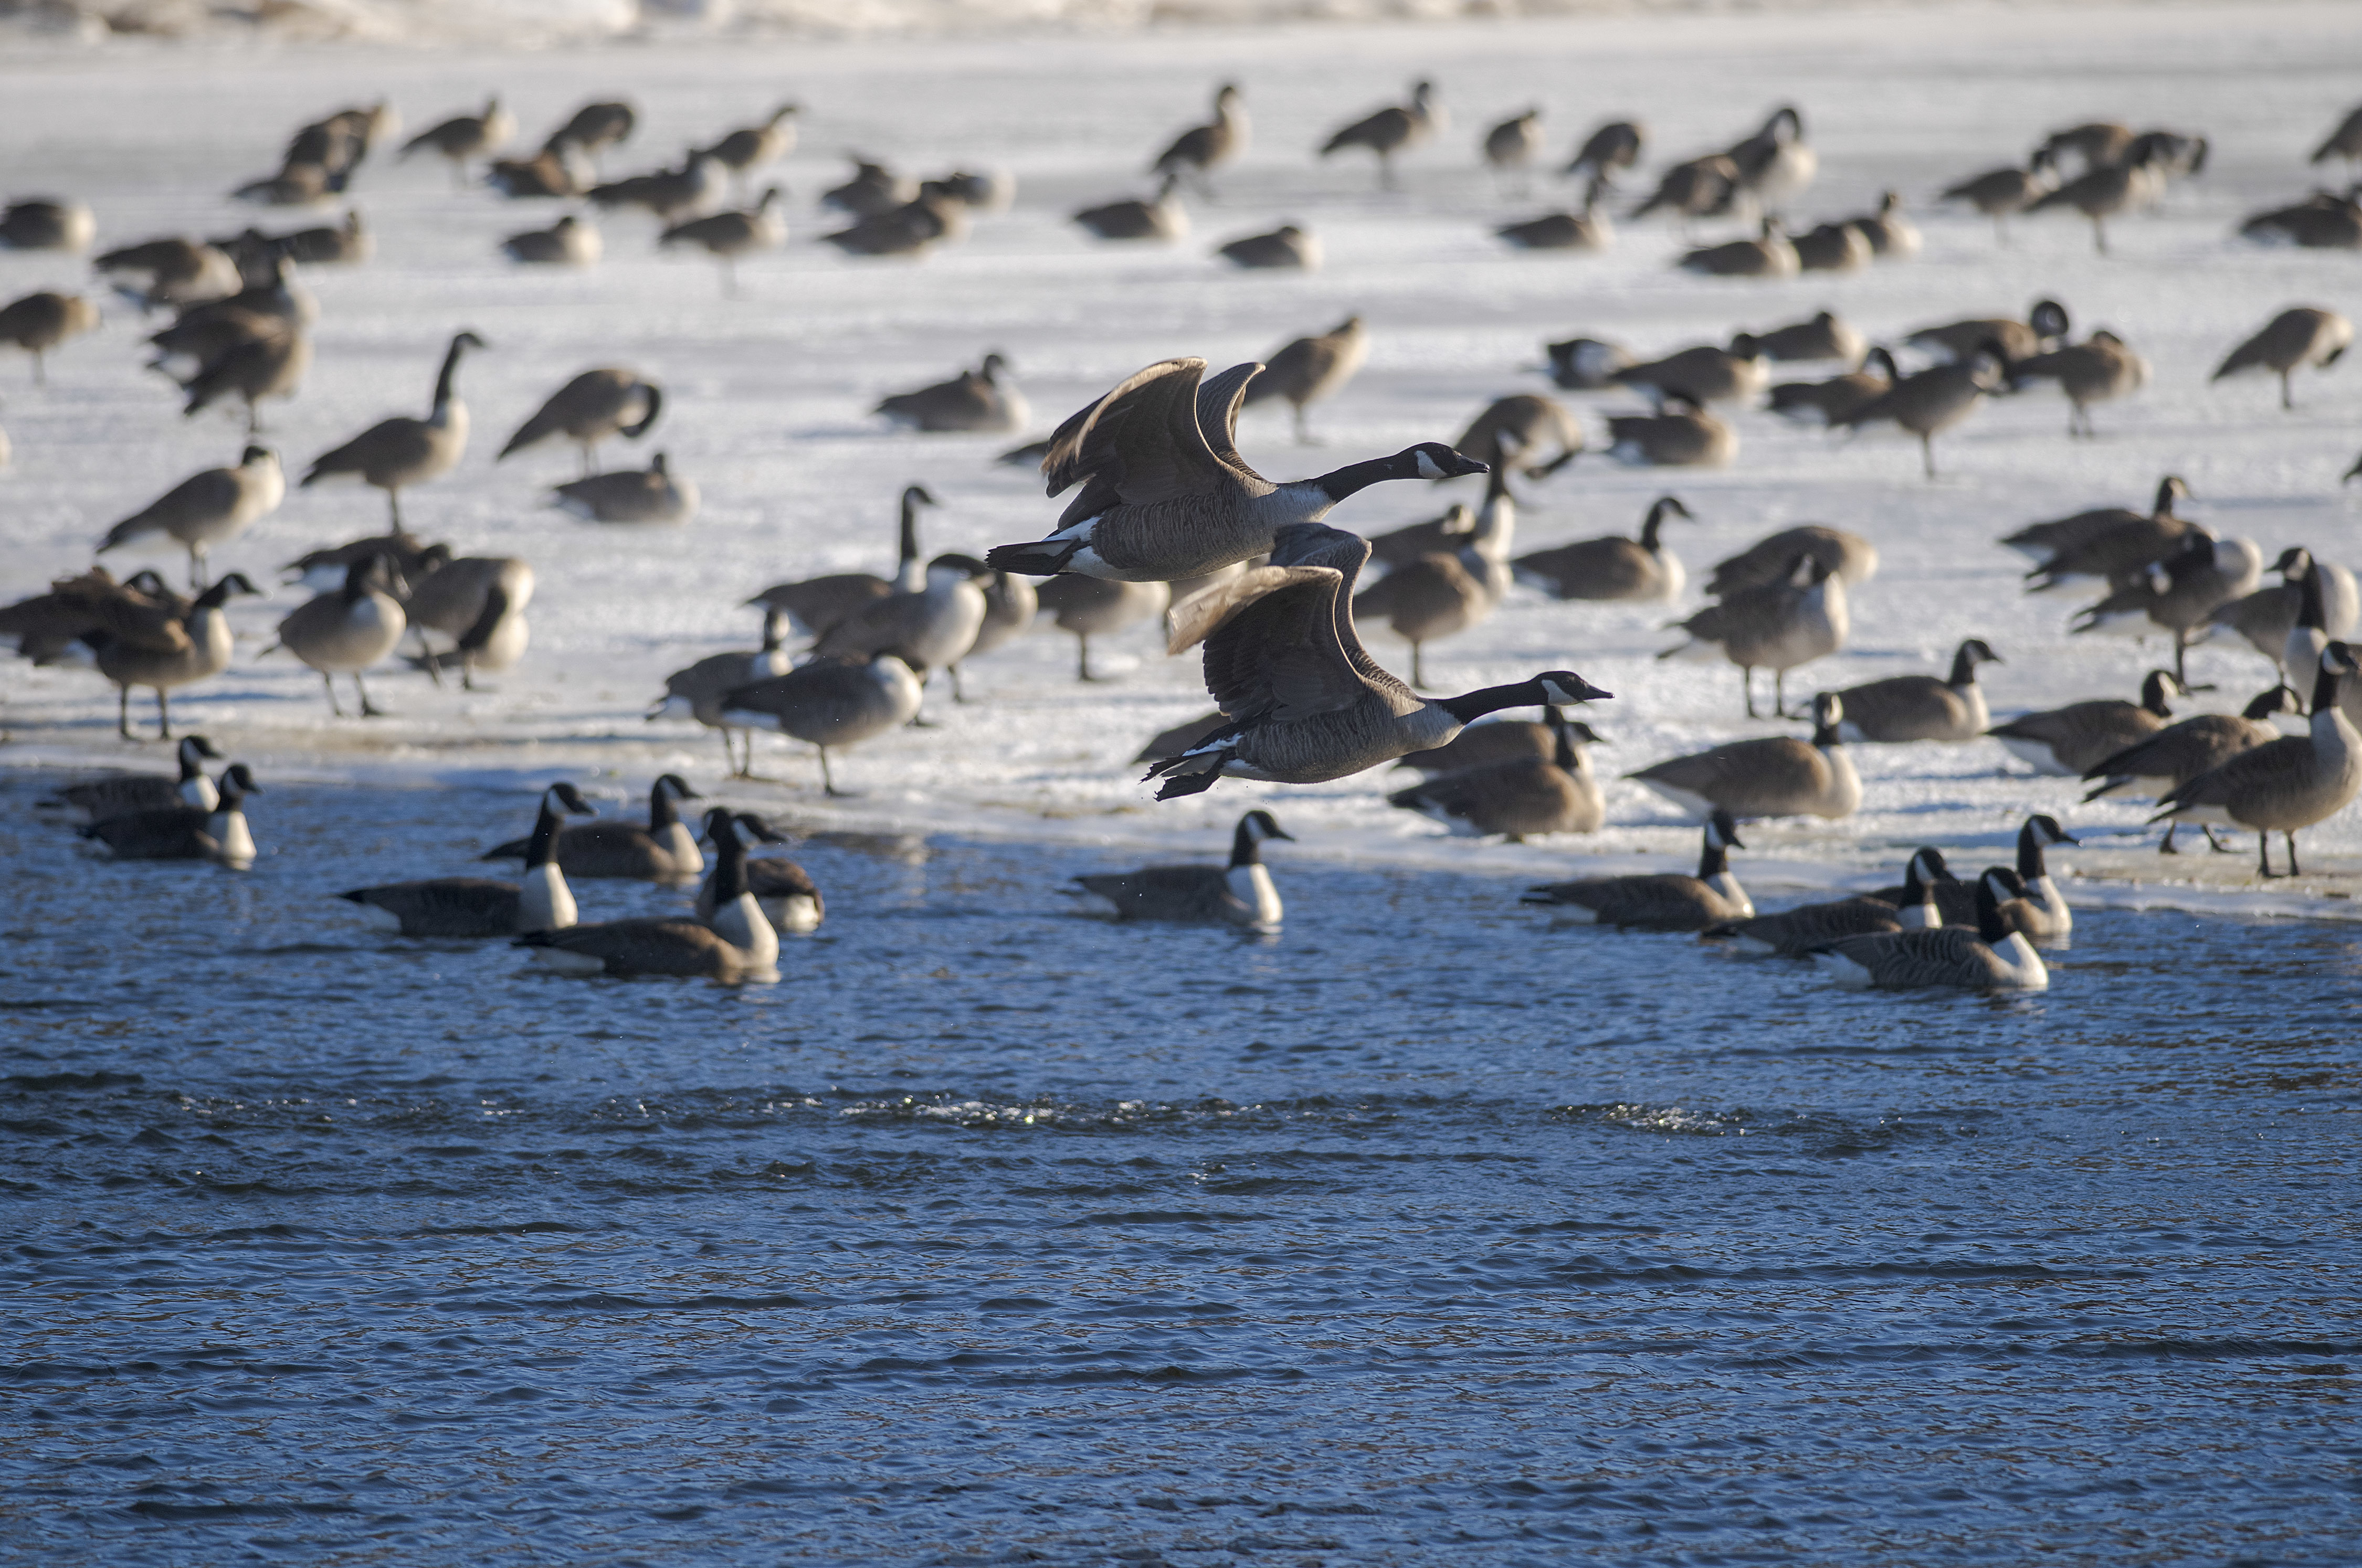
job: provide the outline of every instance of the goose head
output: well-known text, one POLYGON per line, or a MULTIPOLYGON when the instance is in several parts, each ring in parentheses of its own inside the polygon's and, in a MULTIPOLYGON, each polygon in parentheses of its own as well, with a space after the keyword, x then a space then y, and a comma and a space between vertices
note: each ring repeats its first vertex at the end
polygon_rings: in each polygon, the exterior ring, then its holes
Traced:
POLYGON ((1727 849, 1747 847, 1738 837, 1736 821, 1728 811, 1717 807, 1710 815, 1703 829, 1704 841, 1710 853, 1727 849))
POLYGON ((571 782, 559 781, 550 785, 543 790, 540 810, 547 815, 568 814, 587 817, 596 817, 598 812, 571 782))
POLYGON ((1295 842, 1293 835, 1285 831, 1268 810, 1257 809, 1243 814, 1237 826, 1237 832, 1247 844, 1258 844, 1274 839, 1295 842))
POLYGON ((2071 331, 2070 316, 2065 307, 2055 300, 2045 299, 2036 302, 2028 314, 2027 323, 2038 338, 2062 338, 2071 331))
POLYGON ((1754 334, 1742 332, 1733 337, 1727 351, 1732 359, 1751 364, 1761 360, 1766 352, 1760 338, 1754 334))
POLYGON ((787 834, 775 829, 763 818, 756 813, 740 812, 735 814, 735 820, 740 830, 760 843, 778 845, 791 842, 787 834))
POLYGON ((652 797, 668 798, 674 801, 702 799, 701 795, 678 775, 668 773, 658 777, 652 787, 652 797))
POLYGON ((2283 683, 2259 694, 2249 701, 2242 711, 2241 716, 2251 721, 2267 722, 2273 713, 2290 712, 2296 695, 2283 683))
POLYGON ((193 609, 217 609, 232 595, 262 596, 262 591, 255 587, 242 573, 234 571, 224 575, 196 599, 193 609))
POLYGON ((204 735, 191 735, 182 738, 176 749, 177 760, 184 772, 194 773, 196 762, 204 759, 221 760, 222 756, 204 735))
POLYGON ((2140 706, 2159 718, 2169 718, 2172 712, 2168 702, 2169 695, 2190 695, 2190 689, 2172 671, 2153 668, 2145 678, 2141 689, 2140 706))
POLYGON ((1972 679, 1975 668, 1980 664, 2006 662, 1981 638, 1969 638, 1960 643, 1956 650, 1955 665, 1964 668, 1972 679))
POLYGON ((1863 370, 1881 375, 1890 385, 1900 378, 1900 371, 1890 351, 1882 346, 1871 348, 1863 361, 1863 370))
POLYGON ((1218 113, 1231 110, 1243 105, 1243 95, 1235 83, 1224 83, 1219 87, 1214 100, 1215 107, 1218 113))
POLYGON ((456 334, 450 341, 448 352, 455 359, 467 350, 482 350, 489 348, 487 341, 472 330, 463 329, 456 334))
POLYGON ((968 555, 955 552, 939 555, 927 563, 926 580, 930 588, 954 586, 962 583, 970 583, 981 588, 994 580, 999 574, 983 561, 968 555))
POLYGON ((999 377, 1010 368, 1007 359, 998 352, 988 352, 982 359, 977 375, 988 385, 997 385, 999 377))
POLYGON ((243 469, 269 468, 278 466, 279 460, 278 455, 274 449, 262 446, 250 444, 244 448, 241 454, 239 467, 243 469))
POLYGON ((1400 479, 1421 478, 1431 481, 1490 472, 1489 465, 1461 454, 1456 449, 1439 442, 1421 442, 1383 460, 1387 469, 1385 477, 1400 479))
POLYGON ((1817 747, 1834 746, 1841 744, 1838 730, 1844 717, 1844 705, 1839 694, 1832 692, 1817 693, 1814 701, 1814 715, 1815 730, 1812 744, 1817 747))
POLYGON ((222 811, 234 811, 244 796, 264 792, 243 763, 232 763, 223 772, 217 783, 222 811))
POLYGON ((2294 584, 2311 572, 2312 562, 2309 550, 2302 546, 2290 546, 2283 551, 2270 569, 2282 576, 2285 582, 2294 584))
POLYGON ((2028 817, 2021 831, 2031 836, 2036 845, 2046 847, 2058 845, 2079 845, 2080 841, 2066 832, 2054 816, 2045 813, 2036 813, 2028 817))

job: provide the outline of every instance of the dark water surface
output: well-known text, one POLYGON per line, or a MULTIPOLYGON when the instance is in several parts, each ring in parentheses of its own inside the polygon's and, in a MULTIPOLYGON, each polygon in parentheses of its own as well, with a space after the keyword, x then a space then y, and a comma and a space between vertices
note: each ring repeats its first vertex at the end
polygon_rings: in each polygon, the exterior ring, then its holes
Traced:
MULTIPOLYGON (((0 1192, 6 1198, 0 1554, 22 1562, 567 1563, 2335 1563, 2362 1559, 2356 1212, 2362 927, 2092 913, 2040 999, 1858 997, 1682 939, 1548 931, 1496 881, 1281 865, 1286 937, 1104 926, 1066 913, 1054 884, 1110 857, 954 842, 804 845, 832 912, 769 988, 563 980, 507 949, 384 938, 322 893, 370 881, 454 871, 531 812, 517 795, 276 790, 257 805, 257 869, 100 866, 25 807, 50 779, 0 777, 7 929, 0 949, 0 1192)), ((586 919, 668 907, 658 889, 580 884, 586 919)))

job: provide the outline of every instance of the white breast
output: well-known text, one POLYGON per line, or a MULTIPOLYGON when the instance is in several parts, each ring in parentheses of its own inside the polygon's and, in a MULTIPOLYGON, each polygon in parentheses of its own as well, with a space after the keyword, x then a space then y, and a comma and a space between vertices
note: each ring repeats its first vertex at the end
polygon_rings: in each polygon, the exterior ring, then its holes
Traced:
POLYGON ((755 968, 775 968, 778 952, 777 933, 751 894, 742 892, 736 899, 716 910, 709 924, 715 933, 745 954, 755 968))
POLYGON ((554 863, 526 869, 522 884, 519 925, 520 933, 560 930, 576 924, 578 916, 577 905, 559 867, 554 863))
POLYGON ((658 837, 658 842, 674 861, 676 878, 686 878, 701 875, 705 867, 702 856, 694 837, 684 823, 677 821, 668 824, 658 837))
POLYGON ((1231 868, 1226 875, 1227 883, 1233 896, 1254 911, 1254 923, 1259 926, 1276 927, 1283 922, 1283 906, 1266 867, 1257 863, 1231 868))
POLYGON ((229 869, 243 870, 249 868, 256 857, 257 850, 242 811, 215 812, 208 820, 206 833, 215 842, 214 858, 229 869))

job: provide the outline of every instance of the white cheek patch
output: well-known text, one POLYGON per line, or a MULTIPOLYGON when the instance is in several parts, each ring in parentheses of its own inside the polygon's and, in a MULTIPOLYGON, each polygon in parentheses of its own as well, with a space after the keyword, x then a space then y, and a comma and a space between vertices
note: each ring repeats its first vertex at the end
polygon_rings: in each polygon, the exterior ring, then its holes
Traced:
POLYGON ((1416 453, 1419 475, 1430 480, 1438 480, 1446 477, 1443 471, 1423 448, 1416 453))

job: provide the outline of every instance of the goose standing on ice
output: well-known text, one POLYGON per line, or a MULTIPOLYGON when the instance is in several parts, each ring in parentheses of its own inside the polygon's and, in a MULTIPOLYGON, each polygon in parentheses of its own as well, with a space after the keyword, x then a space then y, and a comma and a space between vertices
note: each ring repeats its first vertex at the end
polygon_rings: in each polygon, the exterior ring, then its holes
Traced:
POLYGON ((789 232, 782 211, 783 193, 778 185, 769 186, 754 207, 745 210, 727 211, 675 224, 662 231, 657 239, 659 249, 680 246, 697 246, 716 259, 720 266, 725 297, 735 298, 739 295, 734 268, 739 258, 780 248, 786 243, 789 232))
POLYGON ((2110 255, 2104 227, 2107 218, 2152 205, 2164 194, 2163 150, 2153 146, 2141 148, 2120 161, 2103 162, 2030 202, 2024 209, 2028 215, 2070 207, 2084 215, 2092 225, 2096 253, 2103 258, 2110 255))
POLYGON ((2210 382, 2251 369, 2269 370, 2279 379, 2282 410, 2293 410, 2291 377, 2295 369, 2309 366, 2325 370, 2335 364, 2354 341, 2353 323, 2335 311, 2314 307, 2296 307, 2282 312, 2258 332, 2230 352, 2210 378, 2210 382))
MULTIPOLYGON (((659 775, 650 789, 647 826, 612 818, 557 831, 556 864, 569 877, 586 879, 620 879, 683 884, 702 873, 705 864, 694 834, 679 819, 678 801, 702 798, 676 774, 659 775)), ((479 857, 486 861, 527 857, 532 851, 531 838, 504 841, 479 857)))
POLYGON ((80 835, 104 844, 116 860, 211 860, 231 870, 249 870, 258 852, 242 808, 247 795, 262 792, 243 763, 233 763, 223 772, 216 785, 216 801, 211 809, 183 805, 136 812, 98 821, 77 830, 80 835))
POLYGON ((1790 238, 1799 271, 1853 272, 1868 266, 1876 256, 1865 231, 1851 223, 1831 224, 1825 223, 1790 238))
POLYGON ((1586 189, 1581 207, 1574 211, 1558 211, 1494 228, 1495 237, 1520 249, 1598 251, 1607 248, 1615 237, 1612 221, 1600 204, 1605 188, 1603 182, 1595 178, 1586 189))
POLYGON ((1158 157, 1149 171, 1160 177, 1187 180, 1197 187, 1200 194, 1210 199, 1213 192, 1207 176, 1217 167, 1234 159, 1246 147, 1250 128, 1242 94, 1235 83, 1224 83, 1215 94, 1212 120, 1183 131, 1158 157))
POLYGON ((1737 454, 1738 441, 1734 429, 1685 397, 1668 394, 1654 414, 1608 416, 1609 456, 1625 466, 1726 467, 1737 454))
POLYGON ((94 660, 101 673, 118 686, 118 732, 131 739, 127 713, 130 694, 135 686, 153 690, 159 708, 159 739, 171 739, 169 720, 169 691, 212 679, 227 668, 235 648, 224 606, 231 594, 256 595, 259 592, 242 573, 230 572, 195 599, 180 622, 186 637, 186 646, 167 653, 133 640, 104 639, 97 644, 94 660))
POLYGON ((1845 938, 1812 954, 1817 966, 1838 985, 1849 988, 1910 989, 2041 990, 2048 988, 2047 969, 2025 935, 2008 925, 2000 913, 2003 900, 2023 897, 2025 888, 2015 873, 2005 867, 1993 867, 1980 878, 1977 894, 1978 924, 1974 931, 1958 926, 1845 938))
POLYGON ((1687 579, 1682 562, 1661 541, 1661 527, 1668 516, 1694 520, 1680 499, 1667 494, 1651 502, 1636 539, 1614 536, 1581 541, 1518 558, 1512 564, 1518 580, 1541 587, 1557 599, 1601 602, 1667 602, 1678 597, 1687 579))
POLYGON ((497 455, 496 461, 561 434, 578 447, 583 475, 591 474, 598 445, 614 435, 635 440, 645 436, 663 412, 664 395, 661 388, 632 370, 610 367, 581 372, 551 395, 535 413, 514 432, 497 455))
POLYGON ((429 150, 444 158, 449 163, 455 187, 465 188, 467 165, 472 160, 496 152, 517 134, 516 120, 496 95, 489 99, 480 114, 453 116, 425 130, 406 142, 397 154, 397 160, 405 160, 415 151, 429 150))
MULTIPOLYGON (((820 890, 801 867, 789 859, 744 857, 740 872, 745 890, 778 935, 807 934, 818 928, 824 917, 824 903, 820 890)), ((789 840, 755 814, 714 809, 707 813, 708 838, 720 849, 741 830, 762 844, 783 844, 789 840)), ((725 876, 719 854, 715 865, 700 890, 696 905, 700 920, 722 929, 716 919, 725 876)))
POLYGON ((2098 700, 2070 704, 2059 709, 2028 713, 1993 727, 1987 732, 2015 756, 2044 775, 2076 777, 2162 729, 2173 714, 2167 699, 2169 693, 2189 694, 2189 687, 2170 671, 2155 668, 2145 677, 2138 704, 2119 700, 2098 700))
POLYGON ((2290 877, 2299 876, 2294 834, 2337 812, 2362 791, 2362 735, 2339 705, 2340 682, 2362 671, 2347 644, 2332 641, 2322 653, 2310 701, 2310 731, 2305 736, 2279 738, 2240 753, 2167 793, 2152 821, 2186 822, 2251 829, 2259 833, 2259 877, 2270 880, 2269 838, 2277 831, 2286 839, 2290 877))
POLYGON ((861 663, 880 653, 891 653, 919 674, 922 685, 933 670, 952 668, 975 644, 988 609, 984 588, 995 574, 983 563, 965 555, 945 554, 929 562, 921 586, 878 598, 839 622, 813 646, 817 656, 861 663))
POLYGON ((703 151, 691 150, 679 170, 668 169, 595 185, 586 194, 590 201, 602 208, 637 205, 668 226, 705 210, 724 198, 728 179, 721 163, 703 151))
POLYGON ((1416 82, 1409 104, 1385 107, 1336 131, 1320 148, 1318 154, 1324 160, 1337 151, 1355 148, 1366 149, 1377 157, 1379 189, 1395 190, 1394 157, 1429 139, 1444 127, 1446 118, 1429 81, 1416 82))
POLYGON ((850 793, 835 787, 828 753, 903 726, 918 714, 923 692, 917 675, 896 656, 881 652, 864 664, 818 658, 783 675, 737 688, 723 697, 724 724, 744 730, 768 728, 814 745, 820 757, 825 792, 833 798, 850 793))
POLYGON ((666 677, 666 694, 646 713, 647 720, 685 712, 702 725, 719 731, 724 742, 729 778, 752 778, 753 736, 745 734, 745 758, 742 764, 734 739, 734 729, 724 723, 723 698, 733 690, 786 674, 794 667, 783 646, 787 617, 782 610, 765 610, 762 646, 759 650, 742 650, 712 655, 666 677))
POLYGON ((1263 843, 1275 839, 1294 842, 1267 810, 1255 810, 1243 814, 1235 828, 1231 859, 1226 867, 1158 866, 1127 873, 1088 874, 1073 878, 1087 908, 1120 922, 1137 921, 1224 924, 1260 933, 1277 931, 1284 917, 1283 904, 1260 853, 1263 843))
POLYGON ((1031 405, 1013 383, 1003 380, 1009 365, 999 353, 987 353, 977 370, 964 370, 951 380, 884 398, 873 411, 892 422, 923 432, 1007 434, 1023 429, 1031 421, 1031 405))
POLYGON ((1879 346, 1869 350, 1859 370, 1816 382, 1781 382, 1771 387, 1766 410, 1797 424, 1835 427, 1893 391, 1902 375, 1888 349, 1879 346))
POLYGON ((1543 154, 1544 139, 1540 125, 1543 111, 1537 105, 1490 127, 1480 145, 1484 159, 1494 173, 1496 188, 1507 180, 1513 180, 1519 193, 1530 192, 1530 165, 1543 154))
POLYGON ((1190 220, 1178 194, 1179 176, 1169 173, 1164 176, 1153 200, 1126 199, 1078 210, 1072 215, 1072 221, 1100 239, 1121 241, 1149 240, 1173 242, 1187 237, 1190 220))
POLYGON ((1754 668, 1770 668, 1775 674, 1774 716, 1785 716, 1784 677, 1787 670, 1836 652, 1844 646, 1850 630, 1849 609, 1843 580, 1818 555, 1800 550, 1791 561, 1785 576, 1766 585, 1733 591, 1723 601, 1672 624, 1688 634, 1688 642, 1659 654, 1658 658, 1721 657, 1742 669, 1742 687, 1747 717, 1755 718, 1751 679, 1754 668))
MULTIPOLYGON (((2294 707, 2293 694, 2282 684, 2252 699, 2240 715, 2203 714, 2174 723, 2086 769, 2082 777, 2087 782, 2097 781, 2083 798, 2083 802, 2137 792, 2156 800, 2245 751, 2280 738, 2280 732, 2268 722, 2270 715, 2294 707)), ((2180 823, 2171 823, 2158 850, 2162 854, 2179 854, 2173 842, 2180 823)), ((2201 825, 2211 847, 2222 850, 2210 824, 2201 825)))
POLYGON ((72 784, 60 791, 57 801, 83 812, 86 821, 93 823, 130 812, 186 806, 210 812, 219 801, 216 787, 202 771, 203 760, 221 760, 221 755, 204 735, 184 736, 176 746, 177 777, 135 774, 125 774, 72 784))
POLYGON ((545 789, 524 856, 525 867, 521 884, 480 878, 447 878, 415 880, 348 890, 335 896, 362 907, 376 920, 392 922, 404 937, 488 938, 566 928, 577 923, 578 908, 555 854, 565 813, 593 817, 597 813, 570 783, 558 782, 545 789))
POLYGON ((2024 169, 2011 166, 1992 170, 1947 187, 1937 198, 1939 202, 1965 202, 1993 220, 1996 243, 2005 248, 2008 244, 2007 218, 2025 210, 2053 189, 2056 167, 2050 155, 2038 149, 2024 169))
POLYGON ((2070 436, 2097 436, 2090 412, 2092 405, 2127 396, 2146 386, 2151 375, 2148 362, 2111 331, 2096 330, 2081 344, 2070 345, 2007 364, 2006 375, 2013 391, 2036 379, 2056 380, 2070 405, 2070 436))
POLYGON ((333 678, 343 673, 353 679, 363 717, 383 716, 368 697, 361 672, 393 653, 407 629, 407 616, 400 602, 385 590, 391 574, 384 558, 372 553, 355 559, 347 569, 343 587, 315 597, 281 622, 278 629, 279 644, 322 675, 335 717, 344 717, 337 698, 333 678))
POLYGON ((1787 735, 1730 742, 1693 755, 1673 758, 1627 776, 1700 820, 1722 811, 1739 820, 1804 816, 1835 820, 1851 815, 1861 805, 1862 787, 1841 737, 1844 703, 1835 694, 1824 692, 1814 698, 1815 730, 1809 743, 1787 735))
POLYGON ((99 555, 154 533, 164 533, 186 547, 192 588, 204 585, 205 555, 212 547, 231 541, 259 518, 273 512, 284 498, 285 480, 277 454, 268 447, 248 445, 236 467, 206 469, 186 480, 139 512, 116 525, 97 548, 99 555))
POLYGON ((1352 613, 1358 618, 1385 618, 1395 634, 1411 645, 1413 689, 1424 689, 1423 651, 1426 643, 1462 633, 1490 617, 1514 580, 1507 556, 1514 543, 1517 505, 1507 486, 1507 474, 1516 462, 1518 447, 1505 432, 1496 442, 1499 456, 1487 478, 1487 491, 1470 529, 1454 549, 1430 551, 1397 568, 1353 599, 1352 613))
POLYGON ((1826 309, 1810 318, 1752 336, 1752 341, 1763 358, 1773 362, 1840 361, 1850 365, 1861 361, 1870 346, 1860 332, 1826 309))
MULTIPOLYGON (((1310 405, 1336 394, 1365 364, 1370 349, 1369 334, 1361 317, 1354 315, 1325 333, 1295 339, 1281 348, 1246 383, 1242 407, 1278 399, 1287 402, 1293 413, 1297 444, 1314 445, 1306 424, 1306 412, 1310 405)), ((1233 411, 1229 433, 1234 458, 1235 414, 1233 411)), ((1235 367, 1211 384, 1219 387, 1239 370, 1235 367)), ((1201 400, 1200 421, 1205 424, 1208 411, 1201 400)), ((1242 460, 1232 464, 1243 469, 1242 460)))
POLYGON ((70 200, 45 197, 11 201, 0 213, 0 249, 85 251, 96 237, 95 217, 87 204, 70 200))
POLYGON ((532 565, 518 557, 451 557, 447 547, 436 546, 426 554, 432 569, 409 585, 404 614, 423 653, 422 667, 439 686, 442 669, 455 665, 461 670, 463 690, 472 690, 476 672, 495 673, 512 668, 526 650, 530 629, 524 614, 535 589, 532 565), (431 630, 451 637, 454 646, 439 653, 427 645, 426 633, 431 630))
POLYGON ((793 101, 779 105, 764 121, 730 131, 706 150, 705 154, 722 165, 744 187, 753 173, 787 157, 795 149, 800 105, 793 101))
POLYGON ((559 218, 552 227, 513 234, 502 242, 501 249, 513 261, 524 264, 586 267, 597 263, 603 253, 603 243, 597 226, 570 213, 559 218))
POLYGON ((0 308, 0 344, 13 344, 31 355, 34 385, 46 386, 46 355, 66 341, 95 329, 101 319, 96 306, 84 297, 43 291, 22 297, 0 308))
POLYGON ((1171 602, 1169 587, 1166 583, 1122 581, 1062 573, 1036 588, 1036 613, 1048 614, 1056 627, 1077 637, 1077 680, 1087 683, 1106 679, 1093 673, 1089 656, 1091 637, 1112 635, 1167 610, 1171 602))
POLYGON ((840 622, 873 602, 899 590, 916 592, 926 583, 918 533, 919 507, 941 505, 923 487, 905 486, 899 498, 897 572, 891 580, 868 572, 832 574, 819 578, 772 584, 745 602, 749 606, 781 612, 797 633, 816 641, 840 622))
POLYGON ((1642 126, 1626 119, 1605 122, 1593 130, 1560 171, 1562 177, 1570 179, 1584 174, 1600 182, 1612 185, 1615 175, 1635 167, 1646 143, 1642 126))
POLYGON ((1858 430, 1871 424, 1891 422, 1918 438, 1923 449, 1923 469, 1930 481, 1938 477, 1933 455, 1934 436, 1957 425, 1975 412, 1980 400, 2002 389, 2007 371, 2006 363, 1990 344, 1961 360, 1956 360, 1894 381, 1885 392, 1841 416, 1827 421, 1832 428, 1858 430))
POLYGON ((1751 900, 1728 867, 1727 849, 1744 846, 1730 814, 1717 810, 1705 822, 1700 866, 1696 875, 1647 874, 1580 879, 1530 887, 1520 899, 1524 904, 1548 906, 1557 911, 1553 924, 1591 923, 1667 933, 1698 932, 1754 915, 1751 900))
POLYGON ((1981 664, 2003 662, 1982 639, 1970 638, 1958 646, 1948 676, 1941 680, 1922 674, 1893 677, 1838 690, 1846 714, 1839 732, 1848 742, 1905 743, 1917 741, 1968 742, 1981 737, 1991 725, 1988 707, 1975 671, 1981 664))
POLYGON ((2140 637, 2156 629, 2170 633, 2174 639, 2176 679, 2186 681, 2186 654, 2191 633, 2207 624, 2213 611, 2255 591, 2261 580, 2261 552, 2251 539, 2219 539, 2200 527, 2185 536, 2182 549, 2169 561, 2153 564, 2102 600, 2080 611, 2070 631, 2078 634, 2106 630, 2140 637))
POLYGON ((1324 251, 1317 236, 1292 222, 1272 231, 1244 237, 1220 246, 1215 253, 1241 269, 1316 271, 1322 265, 1324 251))
POLYGON ((1758 237, 1699 248, 1683 254, 1674 264, 1681 270, 1708 277, 1792 278, 1803 269, 1798 252, 1776 218, 1763 218, 1758 237))
POLYGON ((1614 381, 1638 390, 1656 403, 1673 395, 1699 406, 1713 403, 1743 400, 1761 392, 1769 381, 1766 355, 1760 339, 1747 333, 1737 334, 1727 349, 1711 345, 1695 346, 1659 360, 1631 366, 1615 372, 1614 381))
POLYGON ((2345 568, 2318 559, 2304 547, 2290 547, 2270 569, 2283 577, 2280 585, 2257 590, 2217 608, 2209 617, 2210 626, 2228 626, 2273 664, 2284 680, 2291 669, 2301 673, 2312 668, 2327 641, 2345 637, 2362 617, 2362 595, 2357 595, 2354 575, 2345 568))
MULTIPOLYGON (((1430 774, 1424 783, 1388 795, 1388 805, 1418 812, 1442 823, 1457 834, 1501 834, 1511 843, 1531 835, 1596 833, 1604 819, 1604 797, 1583 743, 1597 743, 1600 738, 1586 723, 1567 721, 1554 707, 1544 709, 1553 742, 1549 755, 1528 754, 1430 774)), ((1489 729, 1508 730, 1509 725, 1493 724, 1463 730, 1457 745, 1489 729)))
POLYGON ((691 520, 698 509, 701 493, 694 481, 671 474, 667 452, 654 453, 647 469, 619 469, 558 484, 552 491, 554 507, 587 522, 621 525, 679 525, 691 520))
POLYGON ((464 351, 486 348, 483 338, 465 329, 452 338, 439 370, 430 414, 425 419, 399 415, 383 420, 357 437, 316 458, 299 486, 305 489, 324 479, 351 474, 387 493, 391 532, 401 531, 400 491, 439 478, 456 467, 466 448, 469 427, 469 414, 456 389, 456 375, 464 351))

